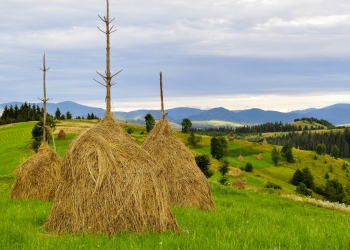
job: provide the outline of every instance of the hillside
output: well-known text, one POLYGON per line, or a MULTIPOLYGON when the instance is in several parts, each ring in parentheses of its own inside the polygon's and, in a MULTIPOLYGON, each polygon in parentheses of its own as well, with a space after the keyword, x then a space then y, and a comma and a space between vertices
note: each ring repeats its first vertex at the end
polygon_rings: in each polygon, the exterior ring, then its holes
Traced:
MULTIPOLYGON (((168 232, 162 233, 146 233, 141 235, 124 233, 109 237, 104 236, 80 235, 57 235, 45 231, 42 226, 46 219, 50 210, 51 203, 38 201, 21 201, 8 199, 9 190, 13 182, 12 171, 33 152, 27 145, 30 141, 30 133, 33 123, 22 123, 8 126, 0 126, 0 157, 4 159, 8 158, 13 159, 1 164, 0 171, 0 208, 2 213, 0 227, 0 244, 2 249, 125 249, 135 248, 136 249, 210 249, 214 247, 220 249, 323 249, 327 245, 331 249, 346 249, 348 245, 348 229, 350 221, 350 214, 325 209, 277 196, 280 192, 262 188, 268 179, 281 185, 284 192, 292 194, 294 187, 288 181, 295 168, 307 165, 312 169, 313 174, 323 170, 322 161, 326 160, 327 164, 332 164, 334 168, 334 177, 343 178, 343 171, 337 167, 343 161, 331 159, 327 156, 323 159, 314 160, 312 152, 293 150, 297 159, 301 161, 294 165, 283 162, 277 167, 272 166, 270 156, 271 146, 257 143, 250 143, 242 141, 234 141, 229 143, 231 168, 230 173, 230 183, 235 180, 237 174, 241 179, 244 175, 248 180, 248 190, 235 189, 217 184, 218 175, 217 173, 210 179, 210 183, 217 209, 211 213, 188 208, 172 208, 173 212, 183 231, 177 234, 168 232), (238 168, 245 164, 237 161, 237 154, 243 155, 244 159, 253 163, 254 169, 252 173, 246 173, 238 168), (260 161, 255 158, 258 153, 262 153, 263 157, 260 161)), ((63 141, 55 140, 59 155, 63 156, 70 142, 75 136, 93 125, 96 121, 85 122, 65 121, 57 124, 56 135, 61 128, 67 132, 67 140, 63 141)), ((121 124, 126 129, 131 128, 134 140, 140 143, 146 135, 144 127, 128 124, 121 124)), ((192 149, 194 154, 208 153, 209 149, 210 137, 203 136, 200 148, 192 149)), ((188 135, 180 132, 175 132, 180 139, 187 142, 188 135)), ((220 163, 212 158, 212 168, 216 170, 220 163)), ((323 180, 319 178, 316 182, 322 184, 323 180)))

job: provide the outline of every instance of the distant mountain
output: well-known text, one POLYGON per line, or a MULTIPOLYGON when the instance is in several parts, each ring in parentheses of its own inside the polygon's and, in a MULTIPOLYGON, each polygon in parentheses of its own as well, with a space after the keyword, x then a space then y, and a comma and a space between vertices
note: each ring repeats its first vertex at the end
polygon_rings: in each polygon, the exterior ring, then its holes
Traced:
MULTIPOLYGON (((166 113, 168 113, 167 118, 170 122, 175 122, 180 123, 184 118, 188 118, 192 121, 207 121, 214 120, 241 123, 242 124, 253 124, 271 122, 293 122, 295 118, 312 117, 319 119, 324 119, 336 125, 345 124, 350 124, 350 104, 336 104, 324 108, 318 109, 312 108, 304 110, 298 110, 290 112, 267 111, 256 108, 245 110, 239 110, 231 111, 221 107, 208 110, 202 110, 194 108, 190 108, 182 107, 165 110, 166 113)), ((81 105, 70 101, 58 103, 48 103, 47 106, 48 113, 54 115, 54 114, 58 107, 63 115, 68 111, 72 112, 73 117, 82 116, 87 117, 87 115, 92 113, 101 118, 106 114, 104 109, 81 105)), ((161 110, 149 110, 143 109, 129 112, 116 112, 114 113, 118 119, 122 120, 143 122, 146 114, 149 113, 157 120, 161 118, 161 110)), ((23 102, 12 102, 8 103, 0 104, 0 114, 5 106, 16 105, 20 107, 23 102)), ((43 103, 39 103, 40 108, 43 103)))

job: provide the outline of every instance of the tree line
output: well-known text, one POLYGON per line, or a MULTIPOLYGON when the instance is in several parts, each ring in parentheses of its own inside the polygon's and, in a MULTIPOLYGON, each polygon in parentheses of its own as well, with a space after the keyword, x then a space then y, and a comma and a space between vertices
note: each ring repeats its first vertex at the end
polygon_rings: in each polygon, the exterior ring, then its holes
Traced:
POLYGON ((298 148, 302 150, 316 151, 321 149, 316 149, 320 145, 324 145, 322 149, 326 154, 332 154, 332 150, 336 144, 339 149, 339 157, 349 157, 350 151, 350 132, 349 128, 345 128, 343 132, 337 132, 329 131, 331 132, 313 133, 310 131, 303 131, 302 133, 292 132, 285 134, 277 136, 273 136, 266 138, 269 144, 280 145, 284 145, 289 142, 293 147, 298 148))
POLYGON ((33 121, 37 121, 41 119, 43 115, 43 109, 38 106, 39 105, 33 104, 29 104, 26 102, 19 107, 18 108, 17 104, 14 106, 10 105, 10 108, 6 105, 0 118, 0 125, 2 124, 6 124, 20 122, 33 121))
POLYGON ((263 124, 253 125, 245 125, 241 127, 232 127, 228 126, 224 127, 217 127, 199 128, 193 127, 190 131, 195 133, 212 136, 222 136, 226 135, 230 133, 241 134, 260 133, 277 132, 288 132, 297 131, 316 130, 320 130, 325 128, 323 126, 325 126, 335 127, 332 124, 325 120, 319 120, 315 118, 303 118, 299 119, 295 119, 295 121, 301 120, 311 122, 310 127, 307 125, 303 127, 300 125, 289 124, 285 124, 280 121, 275 123, 269 122, 263 124), (313 125, 317 122, 323 125, 313 125))

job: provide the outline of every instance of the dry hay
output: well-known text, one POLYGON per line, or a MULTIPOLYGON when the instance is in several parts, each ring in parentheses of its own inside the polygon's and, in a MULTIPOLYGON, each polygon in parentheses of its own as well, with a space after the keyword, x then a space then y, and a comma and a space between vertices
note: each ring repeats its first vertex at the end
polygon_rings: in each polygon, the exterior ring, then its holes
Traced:
POLYGON ((66 140, 66 133, 61 129, 59 133, 58 134, 58 140, 66 140))
POLYGON ((242 155, 241 155, 236 159, 240 162, 244 162, 244 159, 242 155))
POLYGON ((263 159, 263 157, 261 153, 260 153, 256 156, 254 157, 259 160, 263 159))
POLYGON ((15 181, 11 189, 10 194, 10 198, 23 199, 34 199, 48 201, 53 200, 55 192, 58 183, 59 171, 62 161, 58 154, 52 150, 46 142, 43 142, 39 148, 38 153, 32 156, 28 159, 18 168, 14 172, 15 177, 15 181))
POLYGON ((146 138, 141 145, 141 147, 147 150, 160 164, 164 169, 169 192, 170 204, 178 206, 190 206, 207 210, 214 210, 215 206, 207 179, 198 167, 192 154, 188 148, 176 137, 167 121, 163 119, 159 121, 146 138))
POLYGON ((263 145, 267 145, 268 144, 266 138, 265 138, 262 143, 263 145))
POLYGON ((167 230, 179 231, 179 227, 169 207, 165 180, 162 174, 162 169, 157 163, 145 150, 141 149, 121 127, 111 114, 107 116, 93 127, 80 135, 70 144, 63 162, 61 170, 61 180, 54 199, 53 206, 45 226, 48 230, 60 233, 82 233, 86 232, 111 235, 117 232, 126 231, 141 233, 148 230, 159 232, 167 230))
POLYGON ((246 184, 247 186, 247 181, 246 177, 244 177, 241 179, 237 178, 232 185, 233 187, 241 189, 245 189, 246 184))

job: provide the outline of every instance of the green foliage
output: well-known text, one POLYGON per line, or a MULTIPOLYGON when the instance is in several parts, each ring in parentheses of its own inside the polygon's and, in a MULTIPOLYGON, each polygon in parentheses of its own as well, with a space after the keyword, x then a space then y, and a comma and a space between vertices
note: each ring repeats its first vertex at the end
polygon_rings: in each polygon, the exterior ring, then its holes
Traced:
POLYGON ((130 127, 128 127, 126 131, 127 131, 128 134, 132 134, 133 133, 133 129, 130 127))
POLYGON ((329 175, 327 171, 324 177, 325 179, 329 179, 329 175))
POLYGON ((188 133, 192 127, 192 121, 191 123, 190 119, 186 118, 185 117, 181 123, 182 129, 183 134, 184 133, 188 133))
POLYGON ((61 118, 61 112, 58 107, 55 112, 55 116, 53 117, 57 120, 60 120, 61 118))
POLYGON ((335 158, 336 160, 338 158, 339 152, 340 151, 338 146, 336 145, 334 145, 331 150, 331 156, 335 158))
POLYGON ((252 172, 253 171, 253 167, 252 163, 248 162, 247 162, 245 167, 245 171, 248 172, 252 172))
POLYGON ((342 165, 342 170, 346 170, 347 168, 347 163, 346 165, 345 160, 342 165))
POLYGON ((209 155, 203 154, 195 156, 195 160, 197 165, 206 177, 206 178, 210 178, 214 173, 213 172, 210 168, 210 166, 211 164, 209 155))
POLYGON ((300 194, 307 196, 312 196, 312 191, 307 189, 307 186, 302 182, 300 182, 298 186, 297 186, 295 191, 300 194))
POLYGON ((146 125, 146 129, 148 133, 152 130, 156 123, 154 118, 153 117, 149 112, 144 118, 145 120, 146 125))
POLYGON ((223 137, 213 137, 211 140, 211 154, 214 158, 219 160, 224 157, 227 156, 228 148, 228 144, 225 138, 223 137))
POLYGON ((275 189, 282 190, 282 187, 281 186, 270 181, 267 181, 264 187, 267 188, 275 189))
POLYGON ((336 202, 341 202, 345 195, 344 192, 342 184, 336 179, 331 179, 333 180, 327 180, 325 188, 325 196, 329 201, 336 202))
POLYGON ((298 186, 301 182, 305 184, 307 188, 313 188, 314 184, 314 179, 309 169, 310 168, 303 168, 301 172, 300 169, 297 169, 294 174, 292 178, 291 183, 296 186, 298 186))
POLYGON ((281 157, 280 151, 274 146, 271 153, 271 158, 275 165, 276 167, 281 157))
POLYGON ((320 155, 325 155, 326 153, 326 146, 325 144, 321 144, 319 143, 316 148, 316 153, 320 155))
POLYGON ((219 169, 218 169, 221 174, 221 176, 219 180, 219 183, 223 185, 228 185, 229 183, 228 184, 228 179, 227 174, 229 170, 229 161, 228 163, 227 159, 224 159, 221 166, 219 166, 219 169))
POLYGON ((190 136, 188 138, 188 143, 194 147, 197 147, 199 142, 203 141, 202 140, 202 136, 197 136, 193 134, 195 133, 191 132, 190 136))

